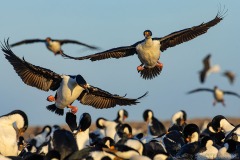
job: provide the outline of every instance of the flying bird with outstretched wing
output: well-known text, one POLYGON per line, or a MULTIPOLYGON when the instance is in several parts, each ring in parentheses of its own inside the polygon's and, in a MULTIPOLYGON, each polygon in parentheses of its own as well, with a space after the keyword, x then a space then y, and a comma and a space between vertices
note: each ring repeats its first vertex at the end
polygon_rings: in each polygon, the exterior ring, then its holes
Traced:
POLYGON ((47 109, 59 115, 64 115, 64 108, 66 107, 70 108, 72 113, 76 113, 78 109, 77 107, 70 105, 76 100, 77 100, 84 105, 88 105, 99 109, 115 107, 117 105, 124 106, 131 105, 135 105, 140 102, 138 100, 146 96, 148 92, 143 95, 139 97, 134 99, 128 98, 114 94, 108 92, 101 89, 88 84, 86 81, 80 74, 76 75, 61 75, 54 72, 48 69, 38 66, 32 64, 18 57, 11 51, 11 50, 7 40, 4 45, 3 43, 1 47, 4 53, 5 57, 10 63, 13 67, 16 72, 20 77, 24 83, 30 86, 35 87, 41 90, 46 91, 53 90, 51 91, 56 91, 55 97, 51 95, 47 97, 47 100, 51 102, 55 102, 54 104, 47 106, 47 109))
POLYGON ((98 47, 89 45, 81 42, 79 41, 67 39, 61 39, 63 40, 57 39, 53 39, 49 37, 45 38, 47 39, 28 39, 17 42, 10 45, 12 47, 13 47, 25 44, 38 43, 45 43, 46 46, 48 50, 49 50, 55 54, 53 55, 61 55, 63 53, 62 46, 62 45, 72 43, 70 44, 75 44, 84 46, 91 49, 98 49, 98 47))
POLYGON ((180 44, 191 40, 201 35, 206 33, 209 29, 219 23, 223 19, 223 15, 227 12, 219 11, 215 18, 208 22, 195 26, 178 31, 172 33, 163 37, 159 38, 152 38, 152 32, 149 30, 145 30, 143 33, 145 39, 137 42, 135 44, 128 46, 123 46, 115 48, 110 49, 105 51, 89 55, 80 57, 74 57, 67 55, 66 56, 63 52, 63 56, 71 59, 80 60, 91 59, 89 60, 94 61, 101 60, 111 58, 121 58, 131 56, 137 54, 141 64, 137 67, 137 71, 140 72, 141 77, 145 79, 152 79, 160 74, 164 65, 159 61, 161 52, 165 51, 168 48, 173 47, 180 44))
POLYGON ((214 98, 213 105, 215 106, 217 102, 222 103, 223 106, 225 106, 224 94, 225 95, 233 95, 239 98, 240 98, 240 95, 237 93, 230 91, 225 91, 220 89, 216 86, 215 85, 214 89, 204 88, 199 88, 192 90, 186 93, 189 94, 190 94, 203 91, 211 92, 213 94, 214 98))

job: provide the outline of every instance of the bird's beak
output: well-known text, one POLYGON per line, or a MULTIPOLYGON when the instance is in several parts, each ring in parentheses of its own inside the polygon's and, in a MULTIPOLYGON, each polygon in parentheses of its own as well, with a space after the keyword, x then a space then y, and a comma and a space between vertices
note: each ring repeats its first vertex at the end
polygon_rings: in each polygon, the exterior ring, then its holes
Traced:
POLYGON ((217 132, 221 132, 222 128, 220 126, 217 131, 217 132))

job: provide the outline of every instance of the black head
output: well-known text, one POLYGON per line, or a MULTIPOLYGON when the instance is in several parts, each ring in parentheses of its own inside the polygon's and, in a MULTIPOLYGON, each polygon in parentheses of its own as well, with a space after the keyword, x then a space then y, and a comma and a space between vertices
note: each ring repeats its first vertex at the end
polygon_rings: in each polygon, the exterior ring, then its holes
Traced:
POLYGON ((144 111, 143 116, 144 121, 147 121, 149 118, 149 114, 152 114, 152 117, 154 117, 152 110, 147 109, 147 110, 144 111))
POLYGON ((77 75, 76 77, 76 81, 78 84, 78 85, 82 86, 87 84, 87 83, 84 78, 80 75, 77 75))
POLYGON ((100 119, 99 117, 96 121, 96 124, 97 128, 102 129, 106 127, 102 125, 101 125, 100 121, 105 120, 103 121, 107 120, 105 119, 101 117, 100 119))
POLYGON ((186 121, 187 119, 187 114, 184 110, 180 110, 183 114, 183 120, 186 121))
POLYGON ((51 126, 48 125, 44 126, 44 127, 41 132, 42 133, 46 131, 48 131, 47 135, 45 136, 49 136, 50 135, 52 130, 51 126))
POLYGON ((128 118, 128 112, 126 110, 122 109, 120 110, 119 110, 117 114, 117 119, 116 117, 115 122, 119 123, 123 123, 121 122, 125 121, 126 118, 128 118))
POLYGON ((147 37, 145 38, 152 36, 152 32, 149 30, 145 30, 143 33, 144 37, 147 37))
POLYGON ((214 130, 214 131, 218 132, 220 130, 221 126, 220 125, 220 121, 223 119, 227 119, 225 117, 221 115, 219 115, 215 116, 212 120, 212 124, 211 122, 212 127, 214 130))
POLYGON ((53 40, 49 37, 48 37, 44 40, 47 42, 49 42, 53 40))
POLYGON ((186 139, 187 138, 193 134, 195 132, 197 132, 199 135, 200 132, 199 127, 195 124, 191 123, 193 124, 188 124, 184 127, 183 131, 183 135, 186 139))
POLYGON ((91 123, 91 117, 89 113, 83 113, 80 118, 78 129, 79 130, 84 131, 90 127, 91 123))
POLYGON ((207 142, 209 141, 213 141, 213 139, 209 136, 205 136, 201 139, 200 146, 202 147, 206 147, 207 142))

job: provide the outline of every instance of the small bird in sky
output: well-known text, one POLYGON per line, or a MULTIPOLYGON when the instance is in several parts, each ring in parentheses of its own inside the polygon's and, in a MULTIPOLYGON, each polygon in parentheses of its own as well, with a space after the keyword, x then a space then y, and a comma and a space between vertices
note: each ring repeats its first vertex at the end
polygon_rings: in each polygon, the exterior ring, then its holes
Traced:
POLYGON ((188 92, 186 93, 189 94, 202 91, 207 91, 213 93, 214 99, 213 105, 215 106, 217 102, 223 103, 222 104, 224 107, 225 105, 224 95, 233 95, 238 97, 239 99, 240 97, 240 95, 234 92, 230 91, 225 91, 220 89, 216 86, 214 86, 214 89, 204 88, 198 88, 188 92))
POLYGON ((46 46, 48 50, 49 50, 55 54, 53 55, 61 55, 63 53, 62 46, 63 45, 69 43, 81 45, 87 47, 91 49, 98 49, 98 47, 89 45, 75 40, 66 39, 60 40, 56 39, 52 39, 49 37, 45 38, 47 39, 31 39, 23 40, 12 44, 9 46, 13 47, 24 44, 29 44, 38 42, 45 43, 46 46))
POLYGON ((234 73, 231 71, 226 71, 223 73, 223 77, 224 76, 229 80, 230 84, 233 84, 235 81, 235 77, 236 77, 235 73, 234 73))
POLYGON ((203 59, 202 64, 203 62, 203 69, 199 72, 200 82, 203 83, 205 82, 207 76, 211 74, 212 73, 217 73, 221 71, 219 70, 221 70, 219 65, 216 65, 218 64, 212 66, 210 62, 211 54, 209 54, 203 59))

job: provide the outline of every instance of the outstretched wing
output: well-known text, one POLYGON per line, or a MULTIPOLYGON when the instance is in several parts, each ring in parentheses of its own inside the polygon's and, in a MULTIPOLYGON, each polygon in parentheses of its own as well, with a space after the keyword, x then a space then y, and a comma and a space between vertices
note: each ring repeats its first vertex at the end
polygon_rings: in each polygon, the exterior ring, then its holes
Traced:
POLYGON ((14 43, 10 45, 12 47, 24 44, 26 44, 38 42, 45 42, 45 40, 39 39, 27 39, 29 40, 24 40, 14 43))
POLYGON ((79 60, 90 59, 92 61, 101 60, 111 58, 120 58, 130 56, 136 54, 136 51, 135 46, 124 46, 126 47, 121 47, 115 48, 101 52, 94 54, 86 56, 80 57, 74 57, 67 55, 63 53, 62 56, 65 57, 72 59, 79 60))
POLYGON ((224 94, 233 95, 238 97, 239 99, 240 97, 240 95, 234 92, 230 91, 224 91, 224 94))
POLYGON ((65 40, 56 40, 60 42, 60 44, 64 44, 69 43, 81 45, 87 47, 91 49, 100 49, 98 47, 89 45, 75 40, 63 39, 65 40))
POLYGON ((186 42, 195 38, 207 32, 209 28, 213 27, 214 26, 220 22, 223 18, 223 17, 226 12, 227 11, 219 11, 215 18, 212 20, 206 23, 203 23, 197 26, 192 26, 194 27, 184 29, 176 32, 174 32, 164 37, 160 38, 153 38, 159 40, 161 45, 160 50, 163 51, 170 47, 173 47, 184 42, 186 42))
POLYGON ((194 92, 204 91, 213 92, 214 90, 206 88, 197 88, 199 89, 195 89, 191 91, 187 92, 187 94, 196 93, 194 92))
POLYGON ((4 52, 5 57, 10 63, 13 67, 16 72, 20 77, 24 83, 30 86, 35 87, 42 90, 47 91, 50 89, 52 90, 56 90, 59 86, 61 82, 62 79, 60 75, 48 69, 43 68, 38 66, 32 65, 34 64, 29 63, 23 59, 23 60, 16 56, 11 50, 9 45, 8 40, 3 42, 5 43, 3 45, 1 42, 1 47, 3 52, 4 52))
POLYGON ((143 95, 142 96, 135 99, 125 98, 125 96, 114 95, 108 92, 96 87, 91 86, 88 88, 89 92, 85 91, 85 90, 82 92, 78 98, 78 99, 81 103, 85 105, 89 105, 99 109, 115 107, 117 105, 123 106, 130 105, 135 105, 140 102, 136 101, 144 97, 149 93, 147 92, 143 95))
POLYGON ((207 70, 210 68, 210 62, 211 54, 208 54, 203 60, 202 62, 204 66, 204 69, 207 70))

